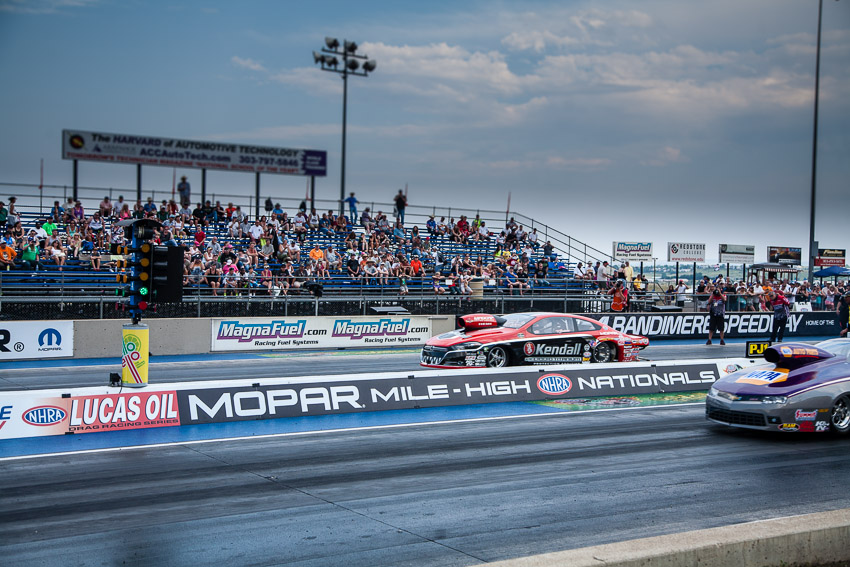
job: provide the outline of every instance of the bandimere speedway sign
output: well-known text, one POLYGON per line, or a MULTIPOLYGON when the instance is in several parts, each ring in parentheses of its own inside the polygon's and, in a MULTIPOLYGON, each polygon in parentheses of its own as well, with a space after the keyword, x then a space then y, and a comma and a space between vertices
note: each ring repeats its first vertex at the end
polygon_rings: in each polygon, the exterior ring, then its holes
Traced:
POLYGON ((197 424, 477 404, 631 395, 665 392, 705 391, 719 378, 753 364, 754 359, 737 359, 655 363, 650 362, 601 364, 585 364, 464 371, 425 371, 372 374, 217 381, 151 385, 143 391, 123 393, 114 388, 98 387, 60 390, 13 392, 0 394, 0 439, 166 427, 197 424))
POLYGON ((388 316, 384 317, 308 317, 212 319, 211 351, 252 351, 362 347, 415 346, 424 344, 432 335, 432 320, 427 316, 388 316))
MULTIPOLYGON (((641 335, 651 338, 670 338, 674 339, 697 338, 704 338, 708 337, 709 313, 667 313, 663 314, 643 313, 634 314, 590 314, 586 316, 593 318, 622 332, 641 335)), ((838 336, 839 328, 836 315, 832 312, 791 312, 786 327, 786 337, 807 336, 838 336)), ((725 325, 725 337, 770 337, 774 314, 762 312, 727 313, 725 325)))
POLYGON ((129 164, 266 173, 306 176, 327 176, 327 152, 318 150, 257 146, 214 141, 202 141, 76 130, 62 130, 62 158, 70 160, 81 160, 129 164))

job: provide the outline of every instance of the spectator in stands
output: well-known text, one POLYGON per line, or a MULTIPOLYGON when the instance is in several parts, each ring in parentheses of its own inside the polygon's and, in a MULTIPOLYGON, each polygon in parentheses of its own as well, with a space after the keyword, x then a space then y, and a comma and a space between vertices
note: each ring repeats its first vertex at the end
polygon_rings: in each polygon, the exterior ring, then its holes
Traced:
MULTIPOLYGON (((101 253, 99 247, 92 247, 90 251, 90 262, 92 270, 97 271, 101 271, 101 253)), ((88 240, 89 244, 92 241, 88 240)))
POLYGON ((435 216, 432 214, 426 222, 426 230, 430 236, 438 236, 437 228, 437 224, 435 220, 435 216))
POLYGON ((396 215, 398 220, 404 225, 405 219, 405 211, 407 204, 407 198, 400 188, 394 199, 394 206, 396 215))
POLYGON ((112 214, 113 210, 113 205, 110 200, 109 196, 105 196, 103 200, 99 205, 99 212, 101 216, 105 218, 109 218, 112 214))
POLYGON ((440 283, 443 278, 442 274, 437 270, 436 270, 432 276, 432 288, 436 296, 445 294, 446 290, 440 283))
POLYGON ((680 279, 675 289, 676 297, 676 303, 678 307, 684 307, 687 297, 687 291, 691 288, 685 284, 683 280, 680 279))
POLYGON ((445 216, 441 216, 440 220, 437 224, 437 226, 435 235, 440 236, 446 236, 449 232, 449 228, 445 216))
MULTIPOLYGON (((61 206, 59 201, 54 201, 54 204, 51 210, 50 217, 54 223, 66 222, 65 219, 65 209, 61 206)), ((0 211, 2 211, 2 203, 0 203, 0 211)), ((1 225, 4 219, 0 218, 0 223, 1 225)), ((2 212, 0 212, 0 217, 2 217, 2 212)))
POLYGON ((29 241, 23 248, 21 254, 21 265, 23 269, 31 271, 38 271, 39 266, 38 261, 38 255, 39 251, 34 241, 29 241))
POLYGON ((0 230, 7 225, 9 211, 5 208, 5 204, 0 200, 0 230))
POLYGON ((524 295, 524 289, 528 286, 521 281, 511 265, 508 264, 504 273, 504 284, 512 296, 514 289, 518 289, 520 295, 524 295))
POLYGON ((351 192, 348 198, 345 199, 345 201, 348 205, 349 209, 349 217, 352 224, 356 223, 358 217, 357 214, 357 205, 359 202, 355 197, 355 193, 351 192))
POLYGON ((349 225, 347 220, 344 215, 340 215, 336 217, 336 221, 333 225, 334 231, 337 233, 347 233, 349 230, 349 225))
MULTIPOLYGON (((145 204, 143 208, 145 215, 148 216, 157 212, 157 206, 153 201, 153 197, 148 197, 145 204)), ((198 204, 198 208, 200 208, 200 204, 198 204)))
POLYGON ((196 253, 192 258, 187 270, 187 276, 184 280, 184 286, 189 286, 199 288, 204 281, 205 273, 205 268, 202 260, 202 256, 196 253))
POLYGON ((544 258, 540 258, 536 263, 533 276, 533 282, 535 287, 542 286, 548 286, 551 284, 548 280, 549 267, 548 262, 544 258))
POLYGON ((124 203, 122 207, 119 211, 117 216, 118 220, 126 220, 132 218, 132 214, 127 203, 124 203))
POLYGON ((401 220, 397 220, 393 229, 393 237, 396 243, 400 245, 404 245, 408 242, 406 238, 405 230, 401 220))
POLYGON ((300 263, 301 259, 301 249, 298 240, 292 238, 289 242, 287 249, 287 255, 290 261, 296 264, 300 263))
POLYGON ((188 207, 191 202, 191 188, 186 176, 181 176, 181 182, 177 185, 177 189, 179 196, 181 205, 184 207, 188 207))
POLYGON ((146 216, 146 212, 143 205, 141 201, 137 201, 133 208, 133 213, 132 215, 134 219, 141 219, 146 216))
POLYGON ((554 247, 551 242, 547 240, 543 247, 543 256, 552 261, 556 260, 557 256, 554 252, 554 247))
POLYGON ((384 234, 391 234, 392 230, 389 223, 387 216, 382 213, 382 211, 378 211, 377 215, 375 218, 375 229, 380 232, 384 234))
POLYGON ((349 253, 347 262, 346 263, 346 270, 348 277, 357 282, 361 279, 362 274, 361 270, 361 266, 357 256, 356 252, 353 251, 349 253))
POLYGON ((609 286, 609 282, 612 272, 608 262, 604 260, 597 270, 596 275, 596 284, 598 289, 603 290, 607 290, 609 286))
POLYGON ((370 210, 367 206, 361 215, 360 219, 360 223, 364 228, 367 235, 371 234, 371 233, 375 226, 374 220, 372 218, 370 214, 370 210))
POLYGON ((8 245, 5 238, 0 240, 0 269, 5 270, 10 270, 14 266, 14 262, 17 255, 15 249, 8 245))
POLYGON ((20 220, 16 207, 17 198, 11 195, 8 200, 8 208, 6 220, 6 225, 12 226, 20 220))

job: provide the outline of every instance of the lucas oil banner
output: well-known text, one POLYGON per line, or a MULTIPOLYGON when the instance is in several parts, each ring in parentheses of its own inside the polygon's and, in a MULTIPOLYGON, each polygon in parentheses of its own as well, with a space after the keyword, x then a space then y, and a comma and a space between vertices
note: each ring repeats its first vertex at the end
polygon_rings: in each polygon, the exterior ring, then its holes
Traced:
POLYGON ((377 316, 344 318, 324 317, 250 318, 238 319, 212 319, 211 351, 256 351, 358 347, 417 346, 423 344, 432 334, 431 318, 420 316, 377 316))

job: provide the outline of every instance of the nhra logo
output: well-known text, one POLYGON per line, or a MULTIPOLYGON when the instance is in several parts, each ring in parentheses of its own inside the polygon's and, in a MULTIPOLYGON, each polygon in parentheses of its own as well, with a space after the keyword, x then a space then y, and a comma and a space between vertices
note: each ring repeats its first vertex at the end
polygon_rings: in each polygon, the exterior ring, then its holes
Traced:
POLYGON ((36 426, 49 426, 57 424, 64 420, 67 416, 67 412, 62 408, 55 406, 39 406, 28 410, 22 415, 22 419, 28 424, 36 426))
POLYGON ((540 391, 546 394, 555 395, 561 395, 570 391, 572 387, 572 383, 570 379, 565 376, 558 374, 547 374, 540 377, 537 382, 537 386, 540 391))

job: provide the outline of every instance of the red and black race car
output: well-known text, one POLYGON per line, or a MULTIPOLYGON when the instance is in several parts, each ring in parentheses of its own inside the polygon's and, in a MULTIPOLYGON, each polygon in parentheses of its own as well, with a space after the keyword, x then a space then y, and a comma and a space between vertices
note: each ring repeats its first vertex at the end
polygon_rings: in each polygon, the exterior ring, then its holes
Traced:
POLYGON ((456 330, 433 337, 427 341, 421 352, 420 364, 427 367, 440 368, 471 367, 501 367, 513 365, 629 361, 637 360, 638 352, 649 344, 647 337, 625 334, 587 317, 557 313, 518 313, 501 316, 474 314, 458 317, 456 330))

